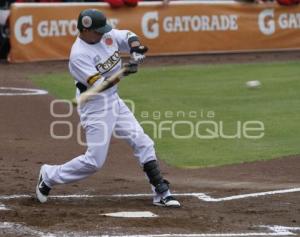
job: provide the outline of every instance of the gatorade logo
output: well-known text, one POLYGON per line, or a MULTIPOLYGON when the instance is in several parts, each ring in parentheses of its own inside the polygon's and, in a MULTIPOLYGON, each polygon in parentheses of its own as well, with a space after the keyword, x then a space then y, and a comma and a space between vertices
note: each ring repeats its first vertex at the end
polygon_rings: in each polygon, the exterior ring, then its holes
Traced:
POLYGON ((154 39, 158 37, 159 35, 159 29, 158 18, 159 20, 158 12, 154 11, 155 12, 148 12, 145 14, 144 15, 142 19, 142 31, 146 38, 150 39, 154 39))
POLYGON ((272 35, 275 31, 274 11, 273 9, 272 9, 268 9, 263 11, 259 14, 258 21, 259 28, 262 33, 266 35, 272 35))
MULTIPOLYGON (((38 22, 35 22, 35 25, 33 25, 33 15, 28 15, 26 16, 22 16, 17 19, 14 28, 14 34, 18 42, 25 45, 30 43, 33 41, 33 37, 34 31, 37 37, 45 38, 50 37, 48 38, 55 37, 75 36, 78 34, 77 27, 77 20, 73 19, 69 20, 62 19, 56 20, 42 20, 38 22)), ((85 23, 88 24, 90 23, 85 23)))
POLYGON ((161 27, 159 24, 159 17, 158 12, 154 11, 155 12, 148 12, 143 16, 142 21, 142 31, 146 38, 150 39, 154 39, 159 37, 160 30, 167 33, 174 33, 178 32, 182 33, 189 32, 212 31, 218 31, 222 32, 229 31, 236 31, 239 29, 238 22, 239 16, 235 14, 205 15, 183 15, 167 16, 161 17, 161 27))
POLYGON ((258 20, 258 24, 260 31, 265 35, 269 35, 267 36, 273 35, 276 31, 278 29, 282 30, 295 29, 300 29, 300 13, 283 13, 279 15, 275 16, 275 10, 273 9, 266 9, 259 14, 258 20))
POLYGON ((30 15, 28 16, 23 16, 17 19, 17 20, 14 27, 14 33, 16 38, 19 43, 24 44, 28 44, 32 42, 33 41, 33 37, 32 20, 32 16, 30 15))

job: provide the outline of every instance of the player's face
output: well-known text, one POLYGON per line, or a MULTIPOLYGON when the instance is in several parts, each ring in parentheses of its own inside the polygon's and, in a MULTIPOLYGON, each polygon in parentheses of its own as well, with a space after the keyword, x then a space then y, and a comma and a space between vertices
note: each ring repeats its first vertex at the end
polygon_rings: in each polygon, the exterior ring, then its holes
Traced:
POLYGON ((91 30, 86 31, 84 32, 86 37, 85 38, 87 39, 88 43, 94 44, 100 42, 101 38, 102 40, 103 35, 102 33, 98 33, 98 32, 91 30))

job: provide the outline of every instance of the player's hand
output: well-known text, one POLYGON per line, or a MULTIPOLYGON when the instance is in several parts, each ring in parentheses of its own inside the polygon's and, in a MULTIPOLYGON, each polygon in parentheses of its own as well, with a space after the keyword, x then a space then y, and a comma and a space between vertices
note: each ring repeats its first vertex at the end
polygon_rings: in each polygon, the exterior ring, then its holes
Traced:
POLYGON ((148 51, 148 47, 146 46, 145 46, 139 45, 141 46, 132 47, 130 51, 131 56, 131 60, 138 64, 144 63, 143 62, 144 60, 146 56, 145 57, 145 53, 148 51))
POLYGON ((136 73, 138 70, 138 65, 137 63, 132 61, 131 59, 129 62, 129 63, 122 64, 124 65, 122 66, 126 69, 124 73, 123 74, 124 76, 128 76, 129 74, 136 73))

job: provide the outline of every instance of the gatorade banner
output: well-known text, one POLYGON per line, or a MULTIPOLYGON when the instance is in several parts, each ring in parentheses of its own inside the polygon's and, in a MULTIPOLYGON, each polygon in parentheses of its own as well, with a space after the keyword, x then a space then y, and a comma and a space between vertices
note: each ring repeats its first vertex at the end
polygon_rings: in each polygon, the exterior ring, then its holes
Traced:
POLYGON ((176 1, 164 6, 161 2, 140 2, 138 7, 125 7, 118 9, 112 9, 105 3, 18 3, 12 5, 10 18, 11 48, 9 58, 10 62, 20 62, 46 60, 59 60, 68 58, 71 46, 78 34, 76 27, 78 14, 84 9, 95 8, 104 12, 113 28, 130 30, 138 34, 142 42, 150 48, 149 55, 194 54, 224 52, 239 52, 285 50, 300 49, 300 6, 283 7, 276 4, 255 4, 239 3, 232 1, 216 1, 212 2, 206 1, 176 1))

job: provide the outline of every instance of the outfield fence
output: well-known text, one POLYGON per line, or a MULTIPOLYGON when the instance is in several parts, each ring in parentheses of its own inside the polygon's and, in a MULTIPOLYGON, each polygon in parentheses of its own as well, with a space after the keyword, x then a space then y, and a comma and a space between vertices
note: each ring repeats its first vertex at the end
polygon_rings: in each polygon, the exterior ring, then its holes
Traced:
POLYGON ((80 11, 87 8, 96 8, 103 11, 109 19, 109 23, 115 28, 122 29, 128 29, 138 34, 144 44, 150 47, 149 55, 176 55, 187 54, 271 51, 300 49, 300 6, 286 7, 280 6, 274 3, 266 4, 250 4, 231 1, 176 1, 166 5, 160 2, 142 2, 135 8, 126 7, 118 9, 111 9, 107 3, 17 3, 11 5, 10 24, 11 34, 10 38, 11 46, 9 57, 9 62, 20 62, 46 60, 56 60, 67 59, 73 42, 78 34, 76 27, 77 23, 77 17, 80 11))

